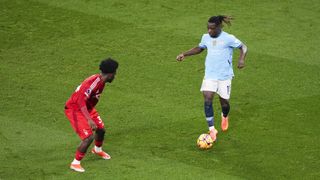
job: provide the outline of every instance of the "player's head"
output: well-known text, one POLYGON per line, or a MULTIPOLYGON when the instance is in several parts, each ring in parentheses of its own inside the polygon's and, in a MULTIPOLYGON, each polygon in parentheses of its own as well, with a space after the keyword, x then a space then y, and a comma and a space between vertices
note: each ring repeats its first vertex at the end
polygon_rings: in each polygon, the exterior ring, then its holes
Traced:
POLYGON ((208 30, 208 34, 212 37, 217 37, 220 33, 223 26, 223 22, 229 25, 231 25, 231 21, 232 17, 228 16, 220 15, 216 16, 213 16, 209 18, 207 26, 208 30))
POLYGON ((105 83, 107 82, 111 83, 115 77, 118 66, 118 62, 110 58, 108 58, 106 59, 102 61, 101 60, 100 67, 101 73, 103 77, 105 83))

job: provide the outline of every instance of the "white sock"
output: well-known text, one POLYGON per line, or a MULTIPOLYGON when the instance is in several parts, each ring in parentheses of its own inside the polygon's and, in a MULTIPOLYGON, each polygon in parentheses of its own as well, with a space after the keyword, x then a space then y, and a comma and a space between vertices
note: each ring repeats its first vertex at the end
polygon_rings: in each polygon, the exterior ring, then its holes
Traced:
POLYGON ((102 147, 100 147, 94 146, 95 152, 102 152, 102 147))
POLYGON ((210 126, 212 127, 209 127, 209 131, 211 131, 215 129, 214 126, 210 126))
POLYGON ((79 161, 75 159, 74 159, 72 163, 70 164, 80 164, 80 161, 79 161))

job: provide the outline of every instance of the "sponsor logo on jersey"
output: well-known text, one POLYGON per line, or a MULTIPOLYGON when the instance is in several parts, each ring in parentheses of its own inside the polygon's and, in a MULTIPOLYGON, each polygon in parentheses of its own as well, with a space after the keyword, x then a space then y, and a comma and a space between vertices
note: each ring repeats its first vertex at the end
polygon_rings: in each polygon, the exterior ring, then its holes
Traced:
POLYGON ((215 46, 219 45, 223 45, 226 43, 224 41, 220 40, 213 40, 212 45, 215 46))

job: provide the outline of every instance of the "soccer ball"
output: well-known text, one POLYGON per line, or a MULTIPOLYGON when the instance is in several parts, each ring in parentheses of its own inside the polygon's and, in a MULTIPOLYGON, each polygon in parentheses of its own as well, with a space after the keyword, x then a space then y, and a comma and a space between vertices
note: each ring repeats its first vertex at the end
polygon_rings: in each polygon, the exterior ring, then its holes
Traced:
POLYGON ((214 142, 209 134, 201 134, 197 140, 197 146, 201 149, 208 149, 212 147, 213 146, 213 142, 214 142))

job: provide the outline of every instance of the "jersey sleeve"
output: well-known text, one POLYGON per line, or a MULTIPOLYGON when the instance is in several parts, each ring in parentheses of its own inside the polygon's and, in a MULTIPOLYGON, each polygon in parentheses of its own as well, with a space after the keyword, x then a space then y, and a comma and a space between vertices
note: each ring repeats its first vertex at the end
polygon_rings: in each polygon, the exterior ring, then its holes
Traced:
POLYGON ((205 36, 203 35, 201 39, 201 42, 200 42, 198 47, 202 49, 206 49, 207 47, 205 43, 205 36))
POLYGON ((234 36, 232 35, 231 35, 229 40, 229 44, 228 42, 229 47, 236 48, 240 48, 242 46, 242 42, 234 36))
POLYGON ((79 108, 84 107, 82 106, 86 106, 86 102, 89 97, 90 97, 92 90, 90 89, 91 88, 85 85, 80 85, 83 87, 80 87, 77 93, 78 93, 77 103, 79 108))
POLYGON ((87 81, 83 82, 79 88, 78 93, 77 91, 78 95, 77 103, 79 108, 83 108, 82 107, 87 105, 87 102, 89 98, 90 100, 91 93, 95 91, 98 86, 98 82, 99 83, 101 79, 98 77, 94 77, 89 81, 87 81))
POLYGON ((81 94, 78 96, 77 103, 77 104, 80 109, 85 106, 86 106, 87 97, 85 95, 81 94))

